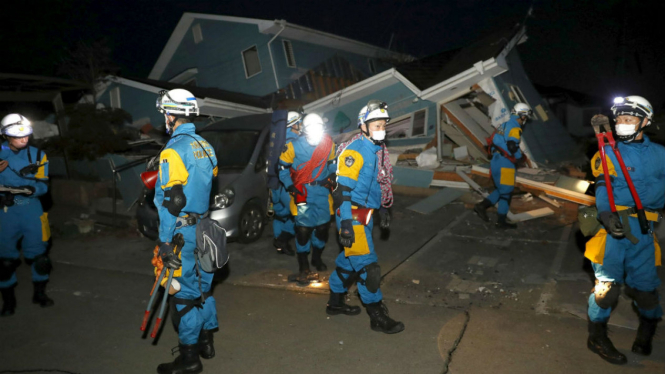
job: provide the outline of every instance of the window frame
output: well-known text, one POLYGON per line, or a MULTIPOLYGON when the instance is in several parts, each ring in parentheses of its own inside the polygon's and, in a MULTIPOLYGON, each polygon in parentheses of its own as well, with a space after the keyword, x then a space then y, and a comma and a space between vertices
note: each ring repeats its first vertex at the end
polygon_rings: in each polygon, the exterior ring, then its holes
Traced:
POLYGON ((258 46, 255 44, 241 51, 241 56, 243 63, 244 71, 246 79, 252 78, 253 77, 261 73, 262 71, 262 67, 259 54, 258 46), (256 51, 257 60, 258 60, 259 71, 251 75, 248 75, 247 62, 245 58, 245 52, 250 51, 248 50, 255 49, 256 51))
MULTIPOLYGON (((428 132, 428 128, 427 123, 429 112, 429 108, 425 107, 414 111, 410 113, 401 116, 390 120, 386 127, 390 126, 391 123, 395 123, 404 120, 405 118, 409 118, 409 128, 408 133, 406 138, 423 137, 427 136, 428 132), (413 128, 414 124, 415 114, 422 111, 425 111, 423 129, 423 133, 415 135, 413 133, 413 128)), ((398 138, 390 138, 393 139, 400 139, 398 138)))
POLYGON ((539 115, 537 115, 535 110, 533 106, 530 104, 521 90, 519 86, 511 84, 509 86, 510 90, 516 98, 515 102, 522 102, 528 105, 532 110, 532 115, 536 120, 540 120, 539 115))
POLYGON ((109 91, 109 100, 111 108, 120 109, 122 108, 121 103, 121 97, 120 88, 118 85, 109 91))
POLYGON ((285 56, 286 63, 287 67, 292 68, 297 68, 297 64, 296 62, 295 55, 292 42, 289 40, 282 40, 282 44, 285 56), (293 63, 292 66, 289 61, 290 56, 293 63), (289 49, 287 49, 287 44, 289 45, 289 49), (290 49, 290 54, 289 52, 290 49))
POLYGON ((197 23, 192 26, 192 31, 194 43, 197 44, 201 43, 203 40, 201 25, 200 23, 197 23))

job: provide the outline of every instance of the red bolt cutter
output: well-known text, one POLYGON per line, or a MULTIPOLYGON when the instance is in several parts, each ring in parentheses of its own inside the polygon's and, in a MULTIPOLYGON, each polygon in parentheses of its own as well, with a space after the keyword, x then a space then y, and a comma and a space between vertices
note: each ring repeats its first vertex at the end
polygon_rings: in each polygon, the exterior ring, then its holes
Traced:
POLYGON ((636 206, 637 216, 640 226, 642 234, 647 234, 650 229, 643 206, 630 176, 624 162, 620 152, 613 137, 608 117, 599 113, 591 119, 591 124, 598 140, 598 144, 603 170, 610 207, 613 213, 617 212, 609 173, 606 158, 605 146, 607 141, 615 155, 623 173, 636 206))

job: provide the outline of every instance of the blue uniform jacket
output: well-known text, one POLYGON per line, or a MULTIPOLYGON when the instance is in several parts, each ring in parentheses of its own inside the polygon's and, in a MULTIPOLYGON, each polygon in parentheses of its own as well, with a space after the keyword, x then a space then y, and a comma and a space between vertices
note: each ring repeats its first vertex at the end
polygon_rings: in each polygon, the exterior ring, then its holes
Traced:
MULTIPOLYGON (((291 197, 289 193, 285 190, 283 185, 280 184, 279 188, 273 190, 272 196, 273 208, 276 215, 281 217, 290 215, 290 205, 291 197)), ((285 146, 293 141, 298 138, 298 134, 294 132, 289 128, 287 128, 285 146)))
MULTIPOLYGON (((515 115, 511 115, 510 119, 499 126, 496 131, 498 132, 496 134, 493 138, 493 145, 500 148, 504 150, 509 154, 511 154, 508 149, 507 142, 509 141, 513 141, 519 146, 521 139, 522 129, 520 125, 517 121, 519 117, 515 115)), ((516 159, 519 159, 523 156, 519 147, 516 153, 512 154, 516 159)))
POLYGON ((203 214, 208 211, 210 202, 210 194, 213 177, 217 176, 217 160, 212 146, 204 139, 195 133, 195 126, 191 123, 178 125, 166 147, 160 155, 159 177, 156 185, 154 203, 158 210, 160 220, 159 235, 159 240, 163 242, 170 242, 174 234, 176 219, 163 204, 165 200, 165 192, 170 190, 174 185, 182 185, 184 194, 186 198, 186 204, 179 215, 184 216, 190 213, 203 214))
POLYGON ((379 161, 376 152, 380 151, 380 146, 364 136, 349 144, 339 156, 338 161, 337 181, 339 185, 337 188, 342 188, 342 192, 343 196, 351 196, 351 201, 344 201, 340 207, 340 212, 341 220, 352 219, 351 205, 353 204, 368 208, 379 209, 381 205, 381 187, 377 180, 378 173, 380 168, 379 161))
MULTIPOLYGON (((301 169, 304 163, 308 162, 311 158, 316 147, 309 144, 304 136, 300 136, 290 142, 286 143, 285 148, 280 157, 280 164, 289 167, 280 170, 279 175, 280 180, 284 185, 288 189, 293 183, 290 172, 290 168, 297 170, 301 169)), ((324 181, 328 176, 336 171, 336 166, 330 162, 312 170, 312 178, 316 175, 322 167, 325 168, 316 179, 316 181, 324 181)), ((327 188, 320 186, 307 185, 308 198, 307 201, 310 202, 309 196, 325 196, 326 200, 329 193, 327 188)), ((328 160, 334 160, 335 152, 335 147, 333 143, 328 160)))
POLYGON ((9 161, 9 166, 0 175, 0 185, 6 186, 17 187, 29 185, 35 188, 35 193, 29 196, 19 195, 14 196, 16 200, 35 198, 45 194, 48 189, 48 161, 45 153, 41 151, 41 160, 37 160, 38 150, 36 147, 28 146, 16 152, 12 151, 9 147, 8 141, 2 143, 0 154, 0 159, 9 161), (35 174, 30 174, 25 176, 21 176, 19 171, 30 164, 30 158, 33 164, 39 162, 40 166, 35 174), (30 157, 28 155, 29 151, 30 157))
MULTIPOLYGON (((644 208, 653 210, 662 209, 665 204, 665 147, 651 142, 646 134, 642 142, 632 142, 628 143, 618 142, 617 146, 621 154, 644 208)), ((610 175, 616 205, 634 207, 635 204, 620 166, 610 146, 605 146, 608 170, 610 175)), ((593 173, 596 178, 596 205, 599 212, 611 210, 604 181, 604 176, 600 154, 596 153, 591 163, 593 173)))

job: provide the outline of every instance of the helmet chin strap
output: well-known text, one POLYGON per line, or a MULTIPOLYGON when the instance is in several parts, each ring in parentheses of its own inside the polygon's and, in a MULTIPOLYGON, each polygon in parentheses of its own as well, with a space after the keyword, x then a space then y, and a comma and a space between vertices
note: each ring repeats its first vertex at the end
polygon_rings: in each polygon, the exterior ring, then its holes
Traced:
MULTIPOLYGON (((362 126, 361 128, 361 133, 362 133, 370 140, 376 145, 381 145, 385 143, 385 139, 383 140, 376 140, 370 136, 369 130, 365 131, 362 130, 362 126)), ((366 123, 365 125, 367 127, 368 127, 366 123)))
POLYGON ((617 135, 617 137, 620 141, 628 143, 631 142, 635 141, 636 137, 643 132, 643 131, 646 126, 643 126, 643 124, 647 119, 643 117, 639 124, 639 128, 631 135, 627 136, 621 136, 617 135))
POLYGON ((177 119, 174 115, 175 120, 170 120, 171 115, 167 115, 166 118, 167 118, 166 123, 167 130, 167 134, 171 135, 173 133, 175 125, 175 123, 177 120, 177 119))

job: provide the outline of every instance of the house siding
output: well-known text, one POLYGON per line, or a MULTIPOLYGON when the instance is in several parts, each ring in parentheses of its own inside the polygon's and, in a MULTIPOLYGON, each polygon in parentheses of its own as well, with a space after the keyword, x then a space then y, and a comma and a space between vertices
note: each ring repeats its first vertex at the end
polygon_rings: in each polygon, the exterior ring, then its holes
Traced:
POLYGON ((116 83, 111 83, 104 93, 99 97, 98 102, 103 104, 107 107, 110 107, 110 92, 117 87, 120 91, 121 103, 121 108, 132 115, 132 120, 135 121, 146 117, 150 118, 150 122, 153 127, 158 129, 164 127, 164 116, 156 110, 155 105, 157 94, 139 89, 116 83))

